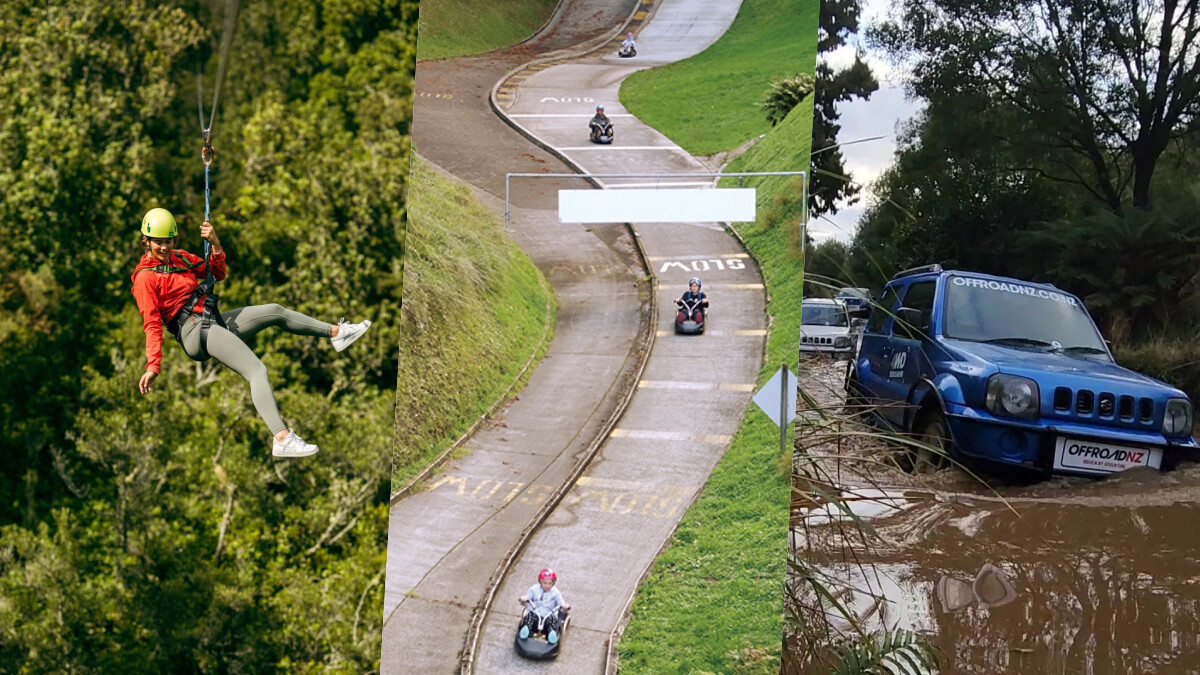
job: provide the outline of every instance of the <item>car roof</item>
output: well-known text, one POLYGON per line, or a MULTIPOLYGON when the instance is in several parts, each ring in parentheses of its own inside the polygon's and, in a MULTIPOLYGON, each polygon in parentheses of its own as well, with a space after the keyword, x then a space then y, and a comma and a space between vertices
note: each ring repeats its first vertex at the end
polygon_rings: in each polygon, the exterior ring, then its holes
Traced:
POLYGON ((802 300, 802 305, 837 306, 843 306, 844 303, 831 299, 821 298, 809 298, 802 300))
POLYGON ((1071 293, 1057 287, 1050 283, 1029 281, 1012 277, 1007 277, 972 271, 951 269, 943 269, 938 265, 931 265, 900 272, 893 276, 887 285, 892 285, 899 281, 910 282, 914 280, 925 280, 942 276, 948 276, 952 275, 973 278, 1002 283, 1014 283, 1043 288, 1074 297, 1071 293))

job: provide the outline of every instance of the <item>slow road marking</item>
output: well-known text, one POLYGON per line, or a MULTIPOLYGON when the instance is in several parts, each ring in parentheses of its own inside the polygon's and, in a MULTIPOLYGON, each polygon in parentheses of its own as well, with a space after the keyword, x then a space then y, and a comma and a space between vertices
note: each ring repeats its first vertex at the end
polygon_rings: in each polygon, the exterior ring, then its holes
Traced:
MULTIPOLYGON (((566 506, 586 508, 612 514, 672 519, 695 491, 694 487, 646 484, 630 481, 582 476, 564 500, 566 506)), ((535 505, 542 503, 553 492, 553 486, 548 485, 451 475, 443 475, 429 485, 423 492, 435 492, 461 499, 483 502, 498 500, 500 504, 506 504, 516 499, 521 503, 535 505)))

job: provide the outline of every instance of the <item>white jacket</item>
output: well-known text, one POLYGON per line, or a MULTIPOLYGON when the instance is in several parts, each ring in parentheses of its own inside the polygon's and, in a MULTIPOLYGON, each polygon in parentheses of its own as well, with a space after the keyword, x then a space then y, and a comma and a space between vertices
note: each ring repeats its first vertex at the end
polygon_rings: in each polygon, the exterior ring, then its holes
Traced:
POLYGON ((551 587, 550 591, 543 591, 540 584, 536 584, 525 593, 528 600, 528 606, 540 617, 544 618, 553 614, 564 604, 562 595, 556 586, 551 587))

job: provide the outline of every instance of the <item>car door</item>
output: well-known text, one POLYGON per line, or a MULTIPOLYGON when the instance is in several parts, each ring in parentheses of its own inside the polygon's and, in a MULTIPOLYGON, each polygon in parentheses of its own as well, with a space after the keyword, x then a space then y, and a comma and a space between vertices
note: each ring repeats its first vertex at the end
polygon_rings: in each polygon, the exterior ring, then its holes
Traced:
POLYGON ((924 355, 923 344, 929 331, 936 291, 936 279, 911 282, 904 291, 895 313, 902 307, 917 309, 922 316, 917 326, 909 326, 898 320, 893 320, 889 343, 891 347, 885 372, 881 371, 880 398, 890 402, 878 411, 886 420, 897 428, 905 428, 907 408, 906 402, 912 389, 923 375, 928 375, 931 367, 924 355))
POLYGON ((885 386, 891 357, 890 334, 893 314, 898 306, 899 297, 895 286, 887 286, 878 303, 873 306, 866 326, 865 326, 858 354, 856 370, 862 395, 868 405, 883 405, 887 401, 881 397, 886 396, 885 386))

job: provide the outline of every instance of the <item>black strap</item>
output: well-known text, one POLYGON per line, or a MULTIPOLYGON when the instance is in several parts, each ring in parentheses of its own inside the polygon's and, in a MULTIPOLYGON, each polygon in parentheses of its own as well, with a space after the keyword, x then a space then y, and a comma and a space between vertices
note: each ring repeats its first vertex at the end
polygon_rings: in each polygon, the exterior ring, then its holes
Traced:
MULTIPOLYGON (((167 325, 168 329, 182 346, 182 328, 194 313, 193 308, 201 297, 205 297, 202 308, 199 349, 202 356, 201 361, 209 358, 207 347, 207 340, 210 327, 214 324, 227 328, 218 307, 219 297, 214 291, 216 280, 212 273, 210 264, 204 281, 198 284, 180 309, 167 325)), ((194 269, 201 263, 197 263, 190 269, 194 269)), ((207 257, 200 262, 209 262, 207 257)))
POLYGON ((183 265, 173 265, 168 262, 154 267, 141 268, 145 271, 149 271, 161 273, 175 273, 192 272, 200 266, 205 264, 208 260, 202 258, 193 263, 189 263, 186 259, 179 257, 183 265))

